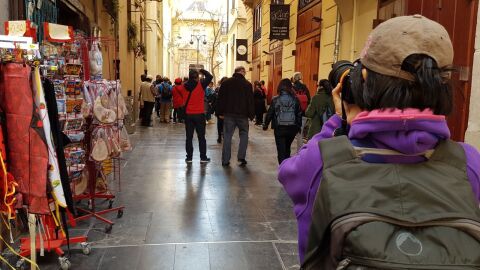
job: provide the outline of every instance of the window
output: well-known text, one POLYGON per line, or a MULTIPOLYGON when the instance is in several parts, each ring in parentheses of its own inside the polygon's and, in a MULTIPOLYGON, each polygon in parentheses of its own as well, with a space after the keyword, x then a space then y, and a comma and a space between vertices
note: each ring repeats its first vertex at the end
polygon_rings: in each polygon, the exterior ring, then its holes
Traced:
POLYGON ((261 6, 262 2, 260 2, 254 9, 254 16, 253 21, 254 19, 253 26, 253 42, 254 42, 258 41, 261 37, 262 19, 262 10, 261 6))
POLYGON ((272 4, 284 4, 284 0, 272 0, 271 3, 272 4))

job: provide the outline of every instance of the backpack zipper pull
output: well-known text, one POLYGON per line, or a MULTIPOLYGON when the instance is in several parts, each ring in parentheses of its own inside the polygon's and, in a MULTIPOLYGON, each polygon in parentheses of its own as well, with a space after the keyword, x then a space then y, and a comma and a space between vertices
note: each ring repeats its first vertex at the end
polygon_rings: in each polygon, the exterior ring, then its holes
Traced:
POLYGON ((345 269, 350 265, 351 261, 351 260, 347 258, 347 259, 342 260, 338 265, 336 269, 337 270, 343 270, 345 269))

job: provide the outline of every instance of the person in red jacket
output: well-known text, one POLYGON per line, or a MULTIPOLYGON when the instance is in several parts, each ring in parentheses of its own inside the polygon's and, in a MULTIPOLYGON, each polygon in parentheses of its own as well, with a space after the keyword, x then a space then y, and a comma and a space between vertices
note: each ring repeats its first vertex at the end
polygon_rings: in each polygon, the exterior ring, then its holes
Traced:
POLYGON ((188 81, 178 87, 183 99, 182 105, 186 107, 186 117, 185 121, 186 135, 186 162, 191 164, 193 156, 193 141, 192 143, 194 132, 196 131, 199 143, 199 147, 201 163, 206 163, 210 162, 210 158, 207 157, 207 151, 205 135, 206 123, 204 100, 205 98, 205 90, 214 77, 207 71, 203 69, 198 70, 190 70, 188 81), (200 74, 204 75, 204 79, 200 79, 200 74))
POLYGON ((185 120, 181 119, 178 115, 178 109, 184 105, 183 102, 184 102, 182 94, 180 87, 182 83, 182 79, 180 78, 176 78, 174 82, 174 86, 172 90, 173 100, 173 110, 174 108, 173 115, 173 123, 182 122, 185 120))

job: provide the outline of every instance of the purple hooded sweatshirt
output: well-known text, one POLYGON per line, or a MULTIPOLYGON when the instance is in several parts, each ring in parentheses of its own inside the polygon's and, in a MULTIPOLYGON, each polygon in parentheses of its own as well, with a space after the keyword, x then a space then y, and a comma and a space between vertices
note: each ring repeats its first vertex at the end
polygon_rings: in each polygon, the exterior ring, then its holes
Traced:
MULTIPOLYGON (((450 133, 444 116, 434 115, 429 111, 422 111, 409 109, 404 111, 396 110, 363 112, 357 116, 350 127, 349 137, 354 146, 370 147, 395 150, 404 154, 416 155, 435 148, 439 141, 450 138, 450 133)), ((341 126, 341 118, 335 115, 324 125, 322 131, 311 139, 296 156, 286 160, 279 167, 279 180, 294 203, 294 211, 296 215, 298 224, 298 238, 300 262, 303 262, 308 242, 308 235, 311 222, 311 214, 318 187, 322 179, 322 173, 323 163, 318 144, 320 140, 332 137, 335 129, 341 126)), ((480 155, 475 148, 466 144, 461 144, 465 151, 467 163, 467 175, 476 198, 480 201, 480 155)), ((387 163, 416 163, 426 161, 423 156, 394 156, 390 157, 369 155, 363 158, 366 162, 387 163)))

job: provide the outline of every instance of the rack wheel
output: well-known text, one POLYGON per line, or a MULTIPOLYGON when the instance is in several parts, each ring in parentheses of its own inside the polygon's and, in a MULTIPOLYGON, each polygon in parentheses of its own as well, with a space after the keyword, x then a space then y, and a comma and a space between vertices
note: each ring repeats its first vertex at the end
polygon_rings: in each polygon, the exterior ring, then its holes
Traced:
POLYGON ((59 261, 60 267, 62 270, 69 270, 71 266, 71 263, 67 257, 59 257, 59 261))
POLYGON ((107 224, 105 227, 105 233, 110 234, 113 228, 113 225, 111 224, 107 224))
POLYGON ((79 245, 81 245, 83 254, 88 255, 91 253, 91 248, 90 243, 84 242, 79 245))
POLYGON ((16 255, 15 255, 11 252, 9 250, 5 250, 0 256, 6 261, 0 261, 0 269, 11 269, 7 264, 7 263, 12 266, 16 266, 17 260, 18 260, 16 255))
POLYGON ((119 219, 123 217, 124 212, 123 209, 119 209, 121 210, 118 210, 117 214, 117 218, 119 218, 119 219))
POLYGON ((110 198, 108 208, 111 209, 113 208, 114 201, 115 200, 111 199, 110 198))
POLYGON ((93 210, 92 199, 88 200, 88 208, 89 210, 93 210))
POLYGON ((18 270, 27 270, 29 267, 25 260, 23 259, 21 259, 17 261, 16 265, 15 265, 18 270))

